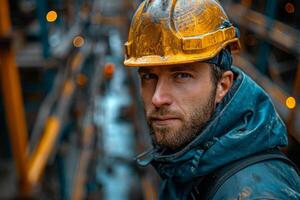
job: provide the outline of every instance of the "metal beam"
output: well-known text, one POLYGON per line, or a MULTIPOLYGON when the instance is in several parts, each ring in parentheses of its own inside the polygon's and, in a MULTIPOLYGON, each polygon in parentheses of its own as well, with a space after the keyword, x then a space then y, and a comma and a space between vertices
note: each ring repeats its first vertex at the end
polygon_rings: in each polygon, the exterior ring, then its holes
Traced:
POLYGON ((232 4, 230 7, 230 12, 227 12, 232 20, 239 25, 253 32, 262 38, 278 48, 291 53, 295 55, 300 55, 300 31, 285 24, 248 8, 239 4, 232 4), (270 29, 269 24, 273 24, 270 29))
MULTIPOLYGON (((0 75, 2 94, 3 101, 10 138, 11 146, 12 150, 19 181, 21 183, 25 180, 27 168, 27 146, 28 140, 27 127, 25 117, 23 98, 22 96, 21 89, 19 73, 15 60, 15 55, 13 49, 9 43, 5 46, 0 47, 0 75)), ((11 26, 9 11, 8 0, 2 0, 0 3, 0 37, 9 37, 11 26)), ((28 189, 21 186, 20 189, 22 193, 28 189)))
POLYGON ((9 9, 8 1, 7 0, 4 0, 0 1, 0 37, 1 37, 7 36, 11 28, 11 24, 9 16, 10 16, 9 9))
POLYGON ((30 160, 27 177, 27 182, 33 186, 38 182, 42 174, 50 156, 51 155, 59 137, 63 119, 64 114, 68 109, 70 101, 74 93, 75 89, 75 83, 68 79, 65 83, 61 99, 58 107, 61 108, 55 115, 49 117, 47 122, 46 127, 40 142, 38 146, 34 152, 33 151, 32 159, 30 160))
POLYGON ((95 131, 92 125, 93 124, 89 124, 84 128, 83 135, 83 145, 81 153, 80 151, 80 156, 77 171, 76 169, 76 174, 72 196, 71 200, 79 200, 84 199, 84 195, 85 191, 84 190, 86 182, 87 177, 86 175, 88 172, 88 168, 93 153, 91 147, 93 142, 94 134, 95 131))
POLYGON ((40 39, 42 43, 43 47, 43 54, 44 58, 49 58, 51 52, 50 51, 50 47, 48 39, 48 25, 46 20, 47 8, 47 1, 36 0, 37 10, 37 15, 39 23, 40 29, 40 39))
POLYGON ((55 148, 60 135, 63 122, 66 114, 69 110, 71 101, 76 89, 76 85, 74 75, 79 72, 83 63, 90 51, 85 49, 81 50, 86 52, 84 53, 78 51, 72 58, 68 67, 72 70, 69 79, 65 80, 62 91, 53 115, 49 116, 47 120, 46 126, 41 139, 38 145, 34 150, 30 159, 28 169, 26 180, 27 187, 33 187, 37 184, 41 177, 48 161, 51 155, 55 152, 55 148))

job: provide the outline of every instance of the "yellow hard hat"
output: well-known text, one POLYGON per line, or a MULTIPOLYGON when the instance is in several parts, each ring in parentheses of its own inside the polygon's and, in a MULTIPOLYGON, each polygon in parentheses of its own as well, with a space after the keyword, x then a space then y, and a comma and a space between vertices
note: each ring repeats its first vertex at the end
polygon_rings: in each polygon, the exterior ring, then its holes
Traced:
POLYGON ((231 51, 235 51, 240 49, 240 45, 238 37, 238 30, 230 23, 226 14, 220 4, 217 0, 145 0, 139 7, 134 15, 130 29, 128 40, 125 44, 125 59, 124 64, 127 66, 135 66, 139 67, 146 66, 156 66, 189 63, 206 60, 215 57, 223 48, 230 47, 231 51))

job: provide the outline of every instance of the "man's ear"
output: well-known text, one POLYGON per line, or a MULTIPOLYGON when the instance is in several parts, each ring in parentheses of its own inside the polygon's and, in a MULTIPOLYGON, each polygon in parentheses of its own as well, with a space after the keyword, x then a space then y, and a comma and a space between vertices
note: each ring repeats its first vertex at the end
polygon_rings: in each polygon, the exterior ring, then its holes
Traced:
POLYGON ((225 71, 222 76, 217 85, 216 91, 216 95, 215 102, 216 104, 221 102, 222 100, 230 89, 233 83, 234 75, 232 71, 225 71))

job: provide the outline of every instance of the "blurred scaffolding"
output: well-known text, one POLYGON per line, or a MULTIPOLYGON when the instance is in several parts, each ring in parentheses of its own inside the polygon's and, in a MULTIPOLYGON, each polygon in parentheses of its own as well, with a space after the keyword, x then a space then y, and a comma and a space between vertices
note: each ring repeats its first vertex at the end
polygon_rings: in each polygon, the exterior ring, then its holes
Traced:
MULTIPOLYGON (((49 0, 45 1, 35 0, 0 0, 0 83, 1 87, 0 108, 0 199, 103 199, 107 200, 122 199, 155 199, 158 185, 157 175, 150 168, 144 169, 136 168, 133 157, 151 146, 139 96, 138 81, 134 70, 123 69, 123 44, 126 39, 131 17, 141 0, 49 0)), ((300 109, 298 105, 300 98, 300 2, 295 0, 221 0, 233 22, 240 28, 243 51, 234 57, 235 64, 250 74, 271 96, 279 113, 286 122, 290 135, 290 145, 285 151, 299 166, 300 140, 300 109)))
POLYGON ((139 104, 134 103, 137 95, 134 81, 122 66, 123 58, 122 46, 125 39, 131 16, 138 2, 113 0, 109 1, 83 1, 79 0, 51 1, 20 0, 18 1, 0 1, 1 81, 2 90, 1 101, 1 146, 1 150, 0 173, 0 199, 18 198, 45 199, 133 199, 153 198, 143 191, 155 191, 145 172, 136 169, 133 160, 137 150, 142 151, 149 140, 135 133, 140 132, 146 134, 145 123, 135 123, 142 113, 134 112, 139 104))

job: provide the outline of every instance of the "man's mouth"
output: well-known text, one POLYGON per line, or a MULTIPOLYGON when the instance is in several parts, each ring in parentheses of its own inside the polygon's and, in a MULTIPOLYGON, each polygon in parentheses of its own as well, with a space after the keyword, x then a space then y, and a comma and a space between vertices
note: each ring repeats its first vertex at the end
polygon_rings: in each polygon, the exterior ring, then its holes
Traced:
POLYGON ((181 120, 177 117, 169 116, 164 116, 162 117, 150 117, 150 121, 153 122, 151 123, 157 126, 163 126, 170 125, 178 121, 179 120, 181 120))

